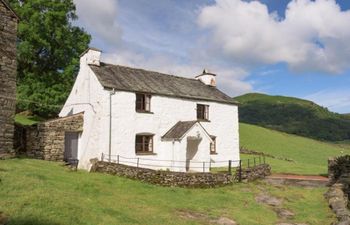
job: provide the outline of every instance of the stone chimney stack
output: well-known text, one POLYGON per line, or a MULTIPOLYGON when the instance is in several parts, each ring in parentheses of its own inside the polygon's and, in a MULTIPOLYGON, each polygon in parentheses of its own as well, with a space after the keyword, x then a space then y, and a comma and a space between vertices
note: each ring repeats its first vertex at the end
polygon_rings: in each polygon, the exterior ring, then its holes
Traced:
POLYGON ((89 65, 95 65, 100 66, 100 59, 101 53, 102 51, 98 49, 94 48, 89 48, 83 52, 80 56, 80 64, 89 65))
POLYGON ((195 77, 198 81, 199 80, 206 85, 214 87, 216 87, 216 74, 215 74, 208 72, 205 68, 202 73, 202 74, 199 75, 195 77))

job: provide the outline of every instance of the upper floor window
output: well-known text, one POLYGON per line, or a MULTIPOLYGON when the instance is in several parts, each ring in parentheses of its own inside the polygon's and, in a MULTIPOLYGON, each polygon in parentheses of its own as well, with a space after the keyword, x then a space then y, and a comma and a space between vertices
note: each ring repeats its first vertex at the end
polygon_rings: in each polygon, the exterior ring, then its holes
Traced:
POLYGON ((150 112, 151 95, 147 94, 141 94, 137 93, 136 96, 136 111, 141 112, 150 112))
POLYGON ((135 150, 136 154, 149 154, 153 153, 153 135, 136 135, 135 144, 135 150))
POLYGON ((209 105, 197 104, 197 119, 200 120, 209 120, 209 105))

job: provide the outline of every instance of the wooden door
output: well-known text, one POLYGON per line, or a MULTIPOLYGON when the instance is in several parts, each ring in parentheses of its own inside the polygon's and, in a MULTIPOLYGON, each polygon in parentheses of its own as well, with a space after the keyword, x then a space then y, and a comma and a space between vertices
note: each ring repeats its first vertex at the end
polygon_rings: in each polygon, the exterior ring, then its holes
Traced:
POLYGON ((77 132, 66 132, 65 135, 65 147, 64 156, 64 160, 67 161, 78 159, 78 150, 79 134, 81 133, 77 132))

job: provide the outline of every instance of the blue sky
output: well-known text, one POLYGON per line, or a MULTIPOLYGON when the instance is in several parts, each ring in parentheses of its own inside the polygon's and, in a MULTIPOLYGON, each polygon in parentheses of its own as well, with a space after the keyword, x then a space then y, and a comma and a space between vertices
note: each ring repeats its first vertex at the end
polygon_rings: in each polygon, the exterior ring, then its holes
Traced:
POLYGON ((99 0, 97 5, 95 0, 74 0, 79 18, 75 23, 85 28, 93 37, 91 46, 99 48, 103 51, 103 60, 112 63, 144 68, 189 77, 197 76, 205 67, 216 74, 219 88, 230 95, 234 96, 250 92, 259 92, 276 95, 292 96, 310 99, 336 112, 345 113, 350 112, 350 44, 350 0, 262 0, 258 1, 224 0, 99 0))

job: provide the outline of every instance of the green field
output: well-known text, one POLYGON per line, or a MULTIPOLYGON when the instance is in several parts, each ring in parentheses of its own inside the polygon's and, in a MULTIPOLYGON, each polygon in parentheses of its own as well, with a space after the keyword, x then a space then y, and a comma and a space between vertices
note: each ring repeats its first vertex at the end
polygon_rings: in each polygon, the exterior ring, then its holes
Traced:
MULTIPOLYGON (((347 145, 338 145, 326 143, 306 138, 275 131, 252 125, 241 123, 240 126, 240 145, 245 148, 270 154, 276 157, 286 158, 294 160, 294 162, 290 162, 283 160, 267 158, 268 163, 271 164, 273 172, 303 174, 327 174, 327 159, 331 156, 336 156, 344 154, 350 154, 350 147, 347 145)), ((242 155, 242 159, 250 158, 253 156, 242 155)))
POLYGON ((268 225, 275 224, 280 221, 271 207, 256 202, 255 196, 263 191, 277 197, 283 198, 283 208, 293 211, 296 215, 290 222, 317 225, 329 224, 335 220, 323 197, 326 188, 317 188, 307 189, 299 187, 273 186, 261 183, 236 184, 216 189, 190 189, 158 187, 114 176, 101 174, 90 174, 84 171, 72 172, 58 163, 45 161, 25 159, 0 160, 0 210, 7 214, 11 219, 9 224, 32 225, 90 224, 95 225, 120 224, 124 225, 131 224, 142 224, 153 225, 172 224, 176 225, 189 224, 211 224, 210 221, 222 217, 229 218, 243 225, 268 225))

